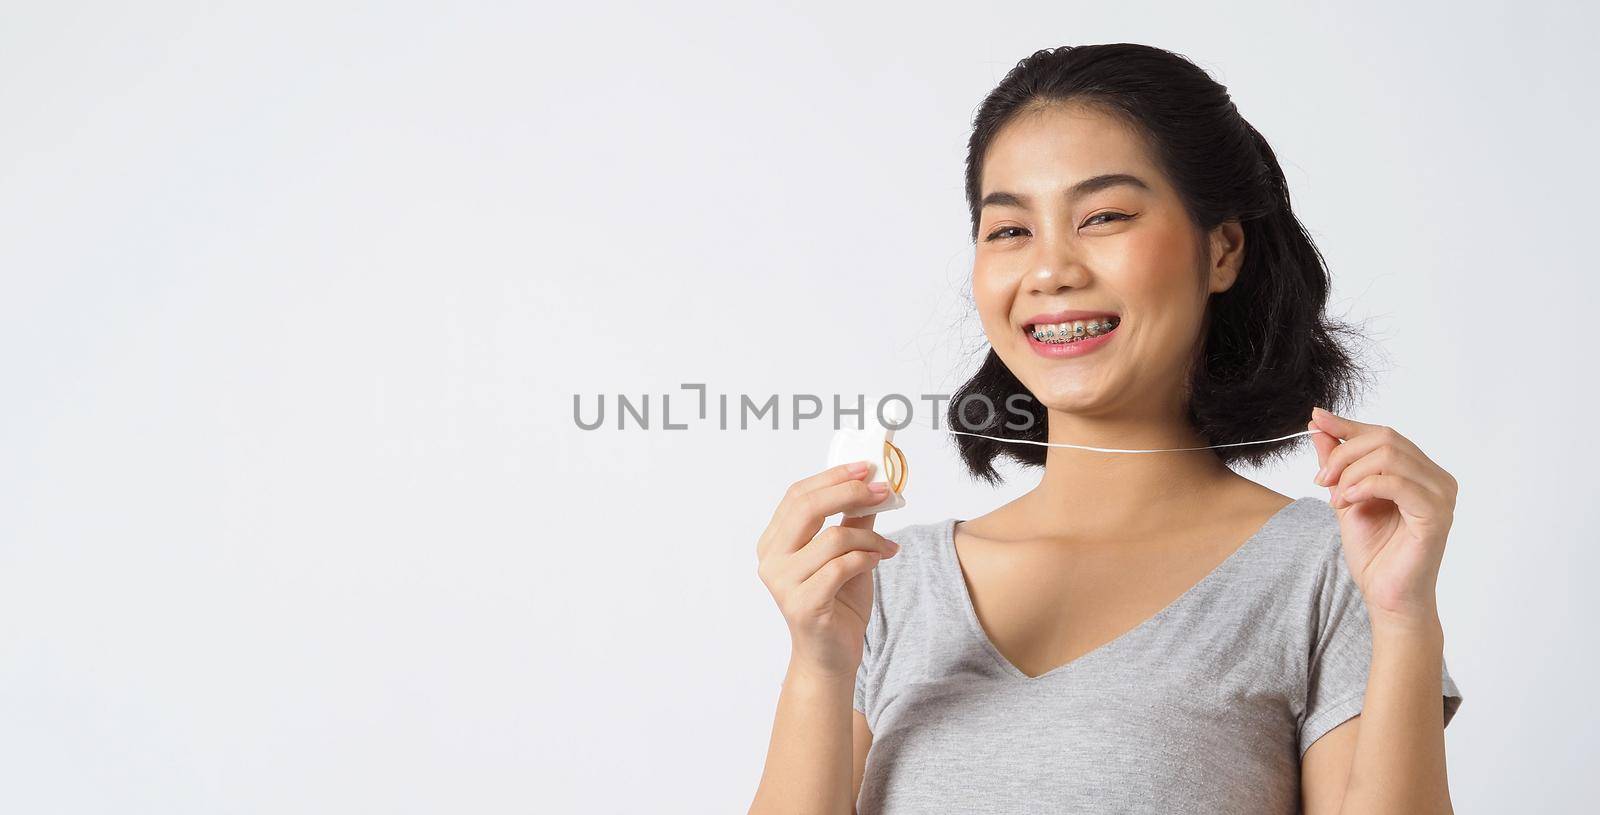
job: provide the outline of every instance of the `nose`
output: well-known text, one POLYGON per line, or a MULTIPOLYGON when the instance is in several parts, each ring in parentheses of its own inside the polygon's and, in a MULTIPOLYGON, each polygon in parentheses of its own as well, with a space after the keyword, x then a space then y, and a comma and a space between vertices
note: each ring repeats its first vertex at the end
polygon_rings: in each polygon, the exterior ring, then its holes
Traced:
POLYGON ((1085 287, 1091 277, 1088 269, 1074 256, 1069 248, 1062 246, 1053 246, 1043 240, 1036 244, 1041 250, 1032 268, 1025 278, 1025 285, 1030 292, 1045 295, 1058 293, 1068 289, 1085 287))

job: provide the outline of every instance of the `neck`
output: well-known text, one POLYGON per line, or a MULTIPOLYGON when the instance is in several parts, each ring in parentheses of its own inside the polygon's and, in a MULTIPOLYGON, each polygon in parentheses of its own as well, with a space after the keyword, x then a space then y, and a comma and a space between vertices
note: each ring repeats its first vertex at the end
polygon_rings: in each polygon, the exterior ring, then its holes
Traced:
MULTIPOLYGON (((1140 530, 1169 529, 1175 517, 1195 516, 1227 482, 1238 477, 1210 450, 1144 453, 1109 453, 1054 447, 1047 450, 1045 472, 1040 484, 1023 499, 1032 517, 1051 529, 1100 530, 1119 537, 1139 534, 1140 530)), ((1050 410, 1048 442, 1123 449, 1203 448, 1209 443, 1179 416, 1131 415, 1095 417, 1050 410)))

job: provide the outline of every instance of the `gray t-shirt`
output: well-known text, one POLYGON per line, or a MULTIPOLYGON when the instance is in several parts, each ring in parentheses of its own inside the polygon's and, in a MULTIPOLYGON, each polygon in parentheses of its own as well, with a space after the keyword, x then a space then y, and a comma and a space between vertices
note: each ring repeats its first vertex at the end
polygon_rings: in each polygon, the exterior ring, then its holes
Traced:
MULTIPOLYGON (((1303 496, 1283 508, 1205 578, 1148 620, 1112 641, 1038 677, 1029 678, 997 651, 979 624, 955 553, 954 518, 886 533, 903 548, 873 570, 874 598, 853 706, 864 713, 874 735, 857 809, 859 815, 887 813, 1154 812, 1298 813, 1300 759, 1316 738, 1362 711, 1372 637, 1363 600, 1345 564, 1337 518, 1326 500, 1303 496)), ((1445 723, 1449 722, 1463 698, 1446 669, 1441 674, 1445 723)))

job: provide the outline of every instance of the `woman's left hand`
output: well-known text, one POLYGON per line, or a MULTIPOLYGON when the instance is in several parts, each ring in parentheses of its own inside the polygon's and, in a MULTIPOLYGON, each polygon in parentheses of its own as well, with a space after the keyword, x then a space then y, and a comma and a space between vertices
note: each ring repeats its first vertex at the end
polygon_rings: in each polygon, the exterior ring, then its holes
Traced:
POLYGON ((1311 434, 1321 467, 1315 482, 1331 489, 1329 502, 1339 519, 1344 554, 1355 582, 1361 590, 1373 625, 1436 625, 1435 586, 1457 497, 1457 481, 1409 440, 1390 427, 1356 422, 1315 407, 1308 429, 1324 431, 1311 434))

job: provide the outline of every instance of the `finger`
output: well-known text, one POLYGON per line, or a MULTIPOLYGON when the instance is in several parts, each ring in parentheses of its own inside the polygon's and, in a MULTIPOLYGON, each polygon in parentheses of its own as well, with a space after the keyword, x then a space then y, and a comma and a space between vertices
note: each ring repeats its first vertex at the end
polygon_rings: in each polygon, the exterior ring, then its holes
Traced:
POLYGON ((1319 407, 1314 407, 1312 425, 1344 441, 1349 441, 1363 435, 1378 434, 1389 434, 1396 443, 1412 448, 1413 453, 1418 457, 1427 458, 1421 449, 1411 440, 1387 425, 1360 422, 1336 415, 1319 407))
POLYGON ((1319 471, 1326 466, 1328 455, 1339 446, 1340 442, 1337 438, 1326 432, 1319 429, 1315 421, 1307 423, 1307 429, 1315 431, 1310 437, 1316 454, 1319 471))
POLYGON ((785 513, 786 506, 799 496, 808 494, 816 490, 852 480, 858 480, 864 477, 870 468, 867 462, 852 462, 831 467, 795 482, 788 487, 783 497, 778 503, 766 528, 757 541, 757 559, 764 557, 780 531, 780 523, 785 513))
POLYGON ((1363 434, 1378 429, 1379 425, 1363 423, 1334 414, 1320 407, 1314 407, 1312 413, 1312 423, 1318 428, 1341 440, 1347 441, 1363 434))
POLYGON ((1341 443, 1329 453, 1316 480, 1320 485, 1331 486, 1340 481, 1344 469, 1352 463, 1380 447, 1389 446, 1431 467, 1438 468, 1415 445, 1392 428, 1380 425, 1366 425, 1360 433, 1341 443))
POLYGON ((1402 514, 1410 519, 1422 522, 1436 521, 1445 510, 1439 502, 1438 497, 1413 480, 1401 476, 1388 474, 1377 474, 1368 476, 1350 487, 1344 499, 1351 504, 1367 500, 1382 499, 1394 502, 1402 514))
POLYGON ((882 559, 877 553, 860 550, 847 552, 825 563, 809 578, 794 590, 796 601, 802 608, 821 609, 833 600, 845 583, 858 576, 869 572, 882 559))
POLYGON ((802 479, 791 485, 785 495, 800 495, 850 480, 862 478, 870 468, 869 462, 859 461, 834 466, 802 479))
POLYGON ((868 507, 882 502, 887 494, 887 484, 881 481, 870 484, 857 479, 821 488, 805 494, 786 499, 774 526, 774 534, 769 553, 789 553, 797 551, 816 535, 826 518, 849 509, 868 507))
POLYGON ((1368 477, 1381 474, 1394 475, 1416 482, 1440 498, 1444 497, 1443 485, 1429 486, 1437 479, 1430 465, 1415 458, 1405 449, 1389 444, 1380 444, 1343 468, 1338 478, 1330 487, 1330 505, 1338 509, 1353 503, 1349 498, 1351 487, 1368 477))
POLYGON ((1345 442, 1336 441, 1323 458, 1321 467, 1314 479, 1317 484, 1330 488, 1337 484, 1344 469, 1364 455, 1382 444, 1379 438, 1370 433, 1345 442))
POLYGON ((1315 480, 1320 485, 1332 487, 1337 482, 1344 468, 1351 463, 1387 441, 1391 441, 1399 435, 1385 426, 1361 423, 1339 417, 1320 408, 1314 408, 1312 426, 1323 431, 1332 441, 1315 480))
POLYGON ((779 579, 787 586, 799 585, 811 577, 828 562, 850 551, 862 551, 875 552, 887 558, 896 554, 899 548, 897 544, 869 530, 847 527, 840 525, 825 529, 791 557, 781 570, 782 574, 779 579))

